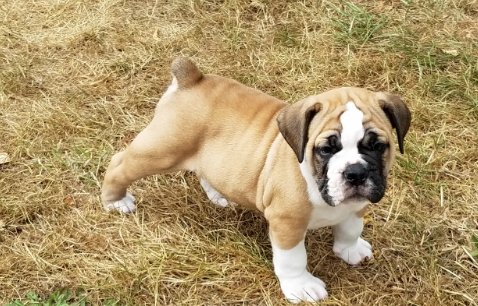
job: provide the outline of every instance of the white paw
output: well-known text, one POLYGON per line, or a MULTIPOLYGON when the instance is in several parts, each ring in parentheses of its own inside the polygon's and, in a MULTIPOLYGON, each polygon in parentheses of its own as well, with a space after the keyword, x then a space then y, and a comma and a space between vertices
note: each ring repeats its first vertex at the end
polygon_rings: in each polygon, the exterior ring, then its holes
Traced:
POLYGON ((282 291, 287 299, 292 303, 298 303, 302 301, 314 302, 325 299, 328 294, 325 288, 326 287, 324 282, 318 278, 312 276, 309 272, 305 271, 302 275, 294 278, 285 278, 279 279, 282 291))
POLYGON ((356 244, 352 245, 335 242, 333 248, 334 253, 339 257, 349 264, 356 265, 366 258, 373 259, 372 248, 370 244, 366 241, 359 237, 356 244))
POLYGON ((227 199, 223 197, 221 193, 220 193, 211 186, 205 179, 201 178, 200 183, 202 187, 206 193, 211 202, 212 202, 216 205, 222 207, 226 207, 231 204, 227 199))
POLYGON ((216 205, 217 205, 221 207, 227 207, 229 204, 228 200, 222 197, 223 198, 216 198, 212 200, 211 201, 216 205))
POLYGON ((121 212, 126 213, 133 213, 135 210, 135 199, 133 195, 128 192, 127 192, 124 198, 120 200, 115 202, 109 203, 104 206, 105 210, 109 211, 113 209, 115 209, 121 212))

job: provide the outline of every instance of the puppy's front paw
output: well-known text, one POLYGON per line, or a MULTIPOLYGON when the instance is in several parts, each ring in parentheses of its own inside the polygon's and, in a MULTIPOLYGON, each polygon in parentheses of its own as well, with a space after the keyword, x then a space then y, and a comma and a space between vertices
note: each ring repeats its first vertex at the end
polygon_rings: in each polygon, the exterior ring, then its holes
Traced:
POLYGON ((109 211, 113 209, 115 209, 121 212, 126 213, 133 213, 135 210, 135 199, 133 195, 128 192, 126 192, 126 194, 124 198, 120 200, 115 202, 107 203, 104 206, 105 210, 109 211))
POLYGON ((281 288, 286 298, 292 303, 298 303, 302 301, 314 302, 325 299, 328 294, 325 288, 326 287, 324 282, 318 278, 312 276, 309 272, 305 271, 302 275, 294 278, 284 278, 280 279, 281 288))
POLYGON ((335 254, 346 262, 351 265, 356 265, 366 258, 373 259, 372 248, 370 244, 366 241, 359 237, 356 244, 351 246, 350 245, 337 242, 334 243, 333 250, 335 254))

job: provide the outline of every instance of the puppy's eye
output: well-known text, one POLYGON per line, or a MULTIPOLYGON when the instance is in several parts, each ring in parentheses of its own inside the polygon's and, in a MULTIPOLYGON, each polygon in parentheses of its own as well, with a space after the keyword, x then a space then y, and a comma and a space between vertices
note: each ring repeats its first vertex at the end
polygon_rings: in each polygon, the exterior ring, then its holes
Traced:
POLYGON ((376 142, 378 143, 375 143, 372 147, 374 151, 383 152, 385 151, 386 147, 386 145, 382 143, 376 142))
POLYGON ((319 149, 319 153, 322 155, 329 155, 333 153, 334 151, 332 147, 330 146, 324 146, 320 148, 319 149))

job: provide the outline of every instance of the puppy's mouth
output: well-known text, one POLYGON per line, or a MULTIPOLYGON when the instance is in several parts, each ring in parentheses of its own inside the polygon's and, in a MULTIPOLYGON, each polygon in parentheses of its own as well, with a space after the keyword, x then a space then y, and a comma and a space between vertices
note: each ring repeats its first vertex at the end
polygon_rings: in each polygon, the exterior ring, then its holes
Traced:
POLYGON ((344 201, 349 200, 350 203, 350 200, 361 200, 368 199, 367 195, 369 194, 368 189, 363 186, 351 186, 347 188, 346 188, 344 192, 344 201))
POLYGON ((354 205, 354 203, 361 203, 366 202, 377 203, 382 199, 385 193, 386 183, 384 179, 377 179, 369 178, 361 184, 353 184, 344 180, 341 181, 338 185, 334 186, 329 184, 330 180, 326 179, 318 181, 319 190, 323 199, 329 206, 349 205, 354 205))
POLYGON ((347 186, 344 191, 344 199, 342 202, 346 201, 351 203, 356 202, 367 200, 372 203, 376 203, 380 201, 385 194, 375 187, 365 185, 355 186, 347 186))
POLYGON ((380 201, 384 195, 384 192, 381 192, 379 188, 371 186, 360 185, 362 186, 344 186, 343 198, 337 201, 337 199, 333 199, 329 196, 323 197, 326 203, 331 206, 335 207, 341 205, 353 205, 356 203, 362 203, 366 201, 373 203, 376 203, 380 201))

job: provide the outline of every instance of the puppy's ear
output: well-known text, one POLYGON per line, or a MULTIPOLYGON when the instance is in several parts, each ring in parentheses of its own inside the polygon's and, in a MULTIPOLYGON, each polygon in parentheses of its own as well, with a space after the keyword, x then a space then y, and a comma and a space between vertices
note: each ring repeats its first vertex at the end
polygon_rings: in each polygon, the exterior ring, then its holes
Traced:
POLYGON ((308 139, 308 133, 309 125, 316 113, 320 111, 322 105, 319 103, 312 104, 306 99, 286 107, 281 111, 277 118, 278 127, 281 134, 297 156, 299 163, 303 161, 305 153, 305 149, 308 139))
POLYGON ((391 123, 392 127, 396 129, 397 137, 400 151, 403 155, 404 151, 404 138, 408 131, 411 123, 411 112, 405 104, 400 97, 389 93, 381 93, 384 95, 379 99, 379 104, 382 109, 385 113, 391 123))

